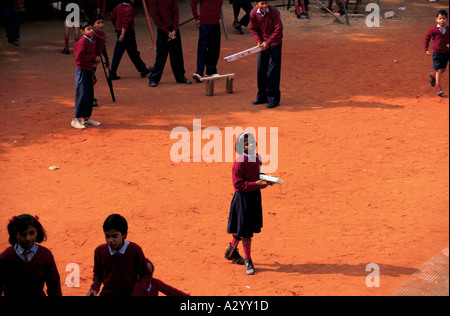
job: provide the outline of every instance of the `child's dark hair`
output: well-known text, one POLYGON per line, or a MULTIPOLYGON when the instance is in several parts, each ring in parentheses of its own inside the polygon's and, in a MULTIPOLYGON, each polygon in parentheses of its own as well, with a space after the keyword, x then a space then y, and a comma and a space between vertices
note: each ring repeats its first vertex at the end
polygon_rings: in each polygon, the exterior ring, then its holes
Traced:
POLYGON ((21 233, 26 231, 29 226, 33 226, 37 230, 37 235, 36 242, 41 243, 47 239, 46 233, 44 229, 39 221, 37 216, 32 216, 28 214, 24 214, 12 217, 9 224, 8 224, 7 228, 9 235, 9 243, 14 246, 18 242, 16 237, 17 233, 21 233))
POLYGON ((248 142, 252 142, 256 143, 256 141, 254 137, 251 133, 243 132, 237 136, 236 141, 235 147, 236 153, 241 154, 245 153, 244 152, 245 141, 248 140, 248 142))
POLYGON ((84 31, 87 27, 92 26, 93 26, 93 23, 91 21, 85 20, 86 21, 82 21, 80 24, 80 30, 83 30, 84 31))
POLYGON ((441 9, 437 12, 436 17, 438 17, 439 15, 446 16, 444 17, 448 18, 448 14, 446 10, 442 9, 441 9))
POLYGON ((126 219, 122 216, 118 214, 110 214, 104 222, 103 227, 103 231, 107 231, 113 229, 117 230, 123 234, 123 235, 127 234, 128 229, 128 225, 126 219))
POLYGON ((104 20, 104 17, 102 15, 98 14, 96 14, 92 19, 91 21, 92 25, 95 24, 96 21, 100 20, 104 20))

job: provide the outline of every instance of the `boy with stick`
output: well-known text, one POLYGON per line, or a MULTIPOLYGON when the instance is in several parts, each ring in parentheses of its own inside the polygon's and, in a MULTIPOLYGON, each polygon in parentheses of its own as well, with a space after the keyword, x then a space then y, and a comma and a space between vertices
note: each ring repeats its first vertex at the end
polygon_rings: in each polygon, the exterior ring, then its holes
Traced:
POLYGON ((267 103, 267 108, 273 108, 279 105, 281 96, 280 89, 281 70, 282 48, 283 28, 280 13, 275 6, 269 5, 267 0, 262 1, 256 0, 256 6, 252 11, 250 16, 251 22, 250 27, 252 35, 257 43, 262 49, 258 54, 258 62, 257 79, 258 89, 257 98, 252 103, 255 105, 267 103))

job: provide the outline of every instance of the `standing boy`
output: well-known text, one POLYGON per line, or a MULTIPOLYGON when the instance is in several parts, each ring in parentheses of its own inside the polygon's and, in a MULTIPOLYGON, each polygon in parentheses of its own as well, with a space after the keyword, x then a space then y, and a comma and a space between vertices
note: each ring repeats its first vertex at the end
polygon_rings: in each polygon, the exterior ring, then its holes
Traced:
POLYGON ((110 18, 115 28, 115 32, 117 33, 117 42, 115 48, 111 66, 110 79, 114 80, 121 79, 117 74, 117 70, 124 52, 127 51, 128 55, 141 76, 144 77, 151 72, 151 68, 147 68, 145 64, 140 57, 140 53, 137 48, 135 28, 135 11, 132 5, 134 4, 135 0, 129 0, 117 5, 111 14, 110 18))
POLYGON ((204 74, 206 67, 206 76, 212 76, 217 75, 217 64, 220 56, 221 34, 220 23, 221 11, 223 0, 191 0, 190 3, 192 12, 199 28, 199 35, 197 55, 197 68, 196 73, 192 75, 195 81, 200 82, 204 74), (198 12, 197 7, 200 3, 200 15, 198 12))
POLYGON ((6 36, 9 43, 19 47, 20 44, 20 40, 19 42, 20 34, 20 26, 19 13, 16 8, 14 0, 0 0, 0 20, 4 26, 6 30, 6 36))
POLYGON ((436 87, 438 96, 444 95, 444 92, 441 88, 441 78, 443 73, 444 73, 448 63, 450 54, 449 51, 449 29, 447 25, 448 13, 444 10, 439 10, 436 16, 436 22, 437 24, 430 28, 425 38, 425 50, 427 55, 431 55, 431 52, 427 49, 429 49, 429 44, 431 39, 433 39, 433 67, 436 72, 434 73, 430 73, 430 83, 432 87, 436 87))
POLYGON ((106 244, 100 245, 95 249, 93 282, 87 296, 96 296, 100 291, 100 287, 103 286, 100 296, 130 296, 137 281, 141 279, 151 272, 147 271, 146 259, 140 246, 132 242, 126 241, 127 236, 128 226, 126 219, 122 216, 118 214, 112 214, 104 221, 103 228, 106 244))
POLYGON ((76 68, 75 78, 76 82, 75 109, 75 118, 71 121, 71 127, 78 129, 85 129, 85 125, 98 126, 101 124, 91 119, 92 110, 93 106, 94 92, 93 72, 100 59, 97 55, 96 49, 96 45, 94 41, 95 30, 90 22, 83 22, 80 26, 80 31, 83 36, 75 45, 74 52, 75 56, 76 68))
POLYGON ((179 21, 179 8, 176 0, 148 0, 149 8, 151 16, 157 28, 156 60, 151 74, 149 77, 149 85, 155 88, 161 79, 168 55, 170 54, 170 61, 173 73, 178 83, 191 84, 191 82, 185 78, 185 73, 181 37, 178 27, 179 21))
POLYGON ((280 89, 282 49, 283 28, 280 13, 275 6, 269 5, 267 0, 261 1, 256 0, 256 6, 252 11, 250 16, 251 20, 250 28, 252 35, 257 43, 263 50, 258 53, 257 76, 258 91, 256 100, 252 101, 254 105, 267 103, 267 108, 273 108, 279 105, 281 96, 280 89))

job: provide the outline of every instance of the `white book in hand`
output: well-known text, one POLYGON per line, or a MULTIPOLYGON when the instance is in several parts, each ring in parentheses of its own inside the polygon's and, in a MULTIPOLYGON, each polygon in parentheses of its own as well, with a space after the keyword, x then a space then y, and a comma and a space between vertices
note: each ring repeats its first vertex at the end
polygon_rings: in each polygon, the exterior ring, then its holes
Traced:
POLYGON ((276 177, 272 176, 264 175, 265 174, 260 174, 260 178, 261 180, 265 180, 269 182, 274 183, 283 184, 283 181, 280 179, 276 177))

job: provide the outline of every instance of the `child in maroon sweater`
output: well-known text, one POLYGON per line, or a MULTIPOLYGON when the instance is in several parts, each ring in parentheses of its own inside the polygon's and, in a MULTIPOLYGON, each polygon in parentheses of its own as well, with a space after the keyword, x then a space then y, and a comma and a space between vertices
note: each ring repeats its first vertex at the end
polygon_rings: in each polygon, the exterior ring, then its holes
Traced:
POLYGON ((250 25, 251 33, 255 41, 263 50, 258 53, 257 80, 258 90, 257 97, 252 103, 256 105, 267 103, 267 108, 273 108, 279 106, 281 95, 280 88, 281 72, 282 50, 283 26, 280 13, 275 6, 269 5, 268 1, 261 1, 257 0, 255 8, 251 11, 250 18, 250 25))
POLYGON ((105 221, 103 225, 103 230, 105 235, 106 243, 97 247, 94 256, 94 271, 93 282, 87 296, 96 296, 100 291, 101 284, 104 284, 100 296, 128 296, 132 294, 135 283, 149 273, 147 268, 144 254, 140 246, 134 243, 125 240, 127 236, 128 226, 126 219, 118 214, 111 214, 105 221))
POLYGON ((99 126, 100 123, 91 119, 94 97, 94 69, 100 61, 96 51, 96 45, 94 39, 95 32, 91 23, 89 22, 84 22, 80 27, 80 31, 83 36, 75 45, 74 51, 76 66, 75 78, 76 84, 75 106, 74 119, 72 119, 71 126, 77 129, 85 129, 86 125, 95 126, 99 126))
POLYGON ((173 287, 166 284, 158 279, 153 278, 154 268, 153 264, 150 260, 146 259, 149 274, 145 276, 137 282, 135 286, 133 291, 132 296, 158 296, 159 292, 163 293, 167 296, 191 296, 173 287))
POLYGON ((125 51, 127 51, 127 53, 138 72, 140 72, 141 77, 146 77, 151 72, 152 67, 148 68, 140 56, 137 46, 135 28, 135 10, 133 7, 135 0, 127 0, 122 3, 119 3, 111 13, 110 18, 115 28, 115 32, 117 33, 117 40, 111 65, 110 80, 117 80, 121 78, 116 74, 121 60, 125 51))
POLYGON ((436 22, 437 24, 430 28, 425 38, 425 51, 427 55, 431 55, 431 52, 428 50, 431 39, 433 39, 433 67, 436 72, 434 73, 430 73, 430 83, 432 87, 436 86, 437 90, 437 94, 440 96, 444 94, 444 92, 441 88, 441 78, 443 73, 444 73, 448 63, 450 54, 449 53, 449 29, 447 25, 448 13, 444 10, 439 10, 436 16, 436 22))
POLYGON ((21 297, 30 296, 45 296, 44 285, 47 285, 47 296, 61 296, 60 277, 55 262, 54 258, 50 250, 38 244, 46 239, 45 231, 37 218, 27 214, 12 217, 7 228, 9 235, 9 242, 12 246, 6 249, 0 256, 0 295, 21 297))
POLYGON ((245 264, 245 270, 246 274, 254 274, 255 271, 251 257, 251 246, 252 238, 254 233, 260 233, 263 225, 263 220, 261 194, 261 190, 272 184, 260 179, 260 168, 262 164, 261 157, 256 152, 256 141, 251 133, 242 133, 237 137, 236 144, 236 152, 240 155, 234 163, 232 171, 232 176, 235 193, 231 203, 228 222, 227 233, 233 234, 233 239, 225 253, 225 258, 237 264, 245 264), (240 240, 243 240, 243 246, 245 257, 244 261, 237 251, 237 246, 240 240))

